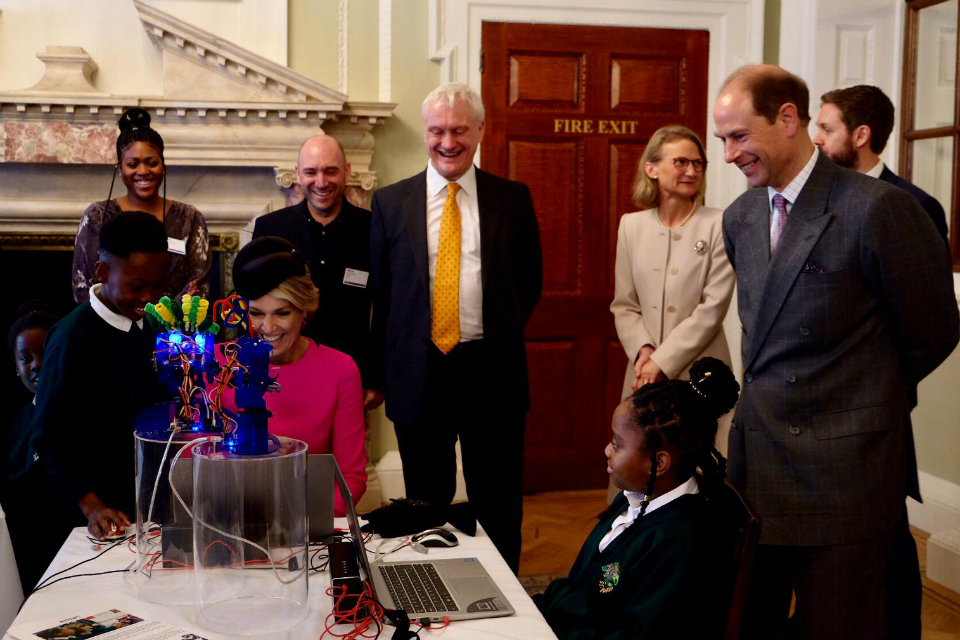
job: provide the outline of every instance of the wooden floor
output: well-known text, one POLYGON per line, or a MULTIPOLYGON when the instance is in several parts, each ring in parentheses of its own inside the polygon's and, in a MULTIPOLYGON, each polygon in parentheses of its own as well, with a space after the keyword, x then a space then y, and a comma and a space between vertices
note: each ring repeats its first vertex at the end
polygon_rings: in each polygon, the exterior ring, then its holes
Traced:
MULTIPOLYGON (((568 571, 585 539, 596 523, 596 515, 606 508, 606 490, 543 493, 527 495, 524 500, 523 544, 520 565, 521 580, 526 585, 545 585, 550 578, 562 576, 568 571)), ((923 585, 923 603, 922 608, 923 640, 960 640, 960 595, 926 578, 926 543, 928 534, 914 529, 913 533, 918 545, 923 585)))

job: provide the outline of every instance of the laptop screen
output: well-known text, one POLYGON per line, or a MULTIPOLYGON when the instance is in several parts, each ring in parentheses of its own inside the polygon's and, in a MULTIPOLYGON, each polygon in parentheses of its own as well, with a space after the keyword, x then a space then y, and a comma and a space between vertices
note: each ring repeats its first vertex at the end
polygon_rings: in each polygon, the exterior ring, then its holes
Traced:
POLYGON ((362 578, 369 586, 372 596, 376 598, 371 570, 363 540, 363 535, 361 531, 352 496, 340 469, 338 464, 334 463, 333 467, 335 475, 344 503, 349 526, 355 550, 358 557, 360 567, 363 573, 362 578))

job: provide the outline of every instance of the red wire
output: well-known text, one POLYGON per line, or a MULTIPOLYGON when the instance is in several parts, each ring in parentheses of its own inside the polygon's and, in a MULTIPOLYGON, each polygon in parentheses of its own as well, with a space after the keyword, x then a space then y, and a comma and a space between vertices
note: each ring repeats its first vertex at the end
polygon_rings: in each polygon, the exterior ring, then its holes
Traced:
POLYGON ((419 627, 423 629, 432 630, 440 630, 445 628, 449 626, 450 622, 449 618, 445 616, 443 619, 443 624, 439 626, 435 626, 433 625, 429 626, 423 625, 416 621, 411 619, 411 624, 419 627))
POLYGON ((326 635, 347 640, 354 640, 358 638, 375 638, 383 625, 383 608, 372 599, 368 583, 364 583, 364 590, 357 599, 357 603, 351 608, 344 611, 338 611, 343 598, 347 596, 345 586, 332 586, 326 590, 327 595, 335 598, 333 611, 325 618, 324 631, 320 638, 322 640, 326 635), (345 633, 334 632, 333 627, 340 624, 353 624, 355 628, 345 633))

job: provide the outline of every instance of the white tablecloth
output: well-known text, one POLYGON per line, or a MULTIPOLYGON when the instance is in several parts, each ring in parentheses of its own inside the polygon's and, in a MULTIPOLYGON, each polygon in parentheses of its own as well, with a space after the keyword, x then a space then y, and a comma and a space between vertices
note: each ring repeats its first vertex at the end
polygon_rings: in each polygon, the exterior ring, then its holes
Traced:
POLYGON ((17 608, 23 596, 17 567, 4 513, 0 506, 0 631, 5 631, 11 624, 16 616, 17 608))
MULTIPOLYGON (((41 590, 29 598, 14 624, 21 624, 79 615, 88 615, 114 608, 150 620, 159 620, 180 628, 198 633, 211 640, 220 640, 229 637, 206 631, 196 623, 194 607, 157 604, 138 599, 134 575, 118 573, 92 577, 82 577, 63 581, 41 590)), ((460 545, 449 549, 431 549, 427 557, 408 548, 390 555, 386 560, 415 560, 465 557, 478 557, 518 613, 506 617, 454 622, 447 628, 438 631, 422 630, 421 638, 433 636, 454 639, 492 639, 497 638, 523 640, 555 637, 536 607, 483 531, 473 538, 457 531, 460 545)), ((332 607, 332 598, 324 593, 330 583, 329 572, 311 573, 309 581, 310 612, 305 621, 286 631, 262 637, 279 640, 316 640, 323 632, 325 619, 332 607)), ((48 570, 48 575, 97 554, 86 537, 86 530, 78 528, 70 535, 48 570)), ((136 558, 125 544, 67 573, 91 573, 123 568, 136 558)), ((390 639, 394 627, 387 626, 380 638, 390 639)), ((338 518, 336 525, 346 529, 346 521, 338 518)), ((379 539, 366 544, 369 549, 375 549, 379 539)), ((338 626, 341 633, 349 627, 338 626)))

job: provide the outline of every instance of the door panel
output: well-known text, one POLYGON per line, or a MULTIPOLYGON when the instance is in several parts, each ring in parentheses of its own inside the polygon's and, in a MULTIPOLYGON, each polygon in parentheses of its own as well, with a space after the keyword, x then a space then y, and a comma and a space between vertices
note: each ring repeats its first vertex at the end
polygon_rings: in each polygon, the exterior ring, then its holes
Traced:
POLYGON ((529 184, 538 214, 543 251, 544 273, 544 287, 554 292, 574 293, 579 290, 577 258, 581 255, 579 225, 581 218, 581 207, 576 199, 582 172, 582 145, 577 141, 550 140, 540 141, 514 139, 509 142, 510 151, 507 175, 512 179, 529 184))
POLYGON ((610 417, 619 399, 627 360, 617 338, 609 306, 613 295, 616 237, 620 215, 636 209, 630 199, 638 161, 652 132, 667 124, 685 124, 703 137, 706 129, 708 32, 697 31, 484 22, 482 33, 483 60, 482 93, 487 114, 481 161, 485 169, 529 185, 539 219, 544 256, 544 296, 526 329, 531 391, 525 454, 525 489, 529 491, 602 487, 607 483, 603 449, 609 438, 610 417))

